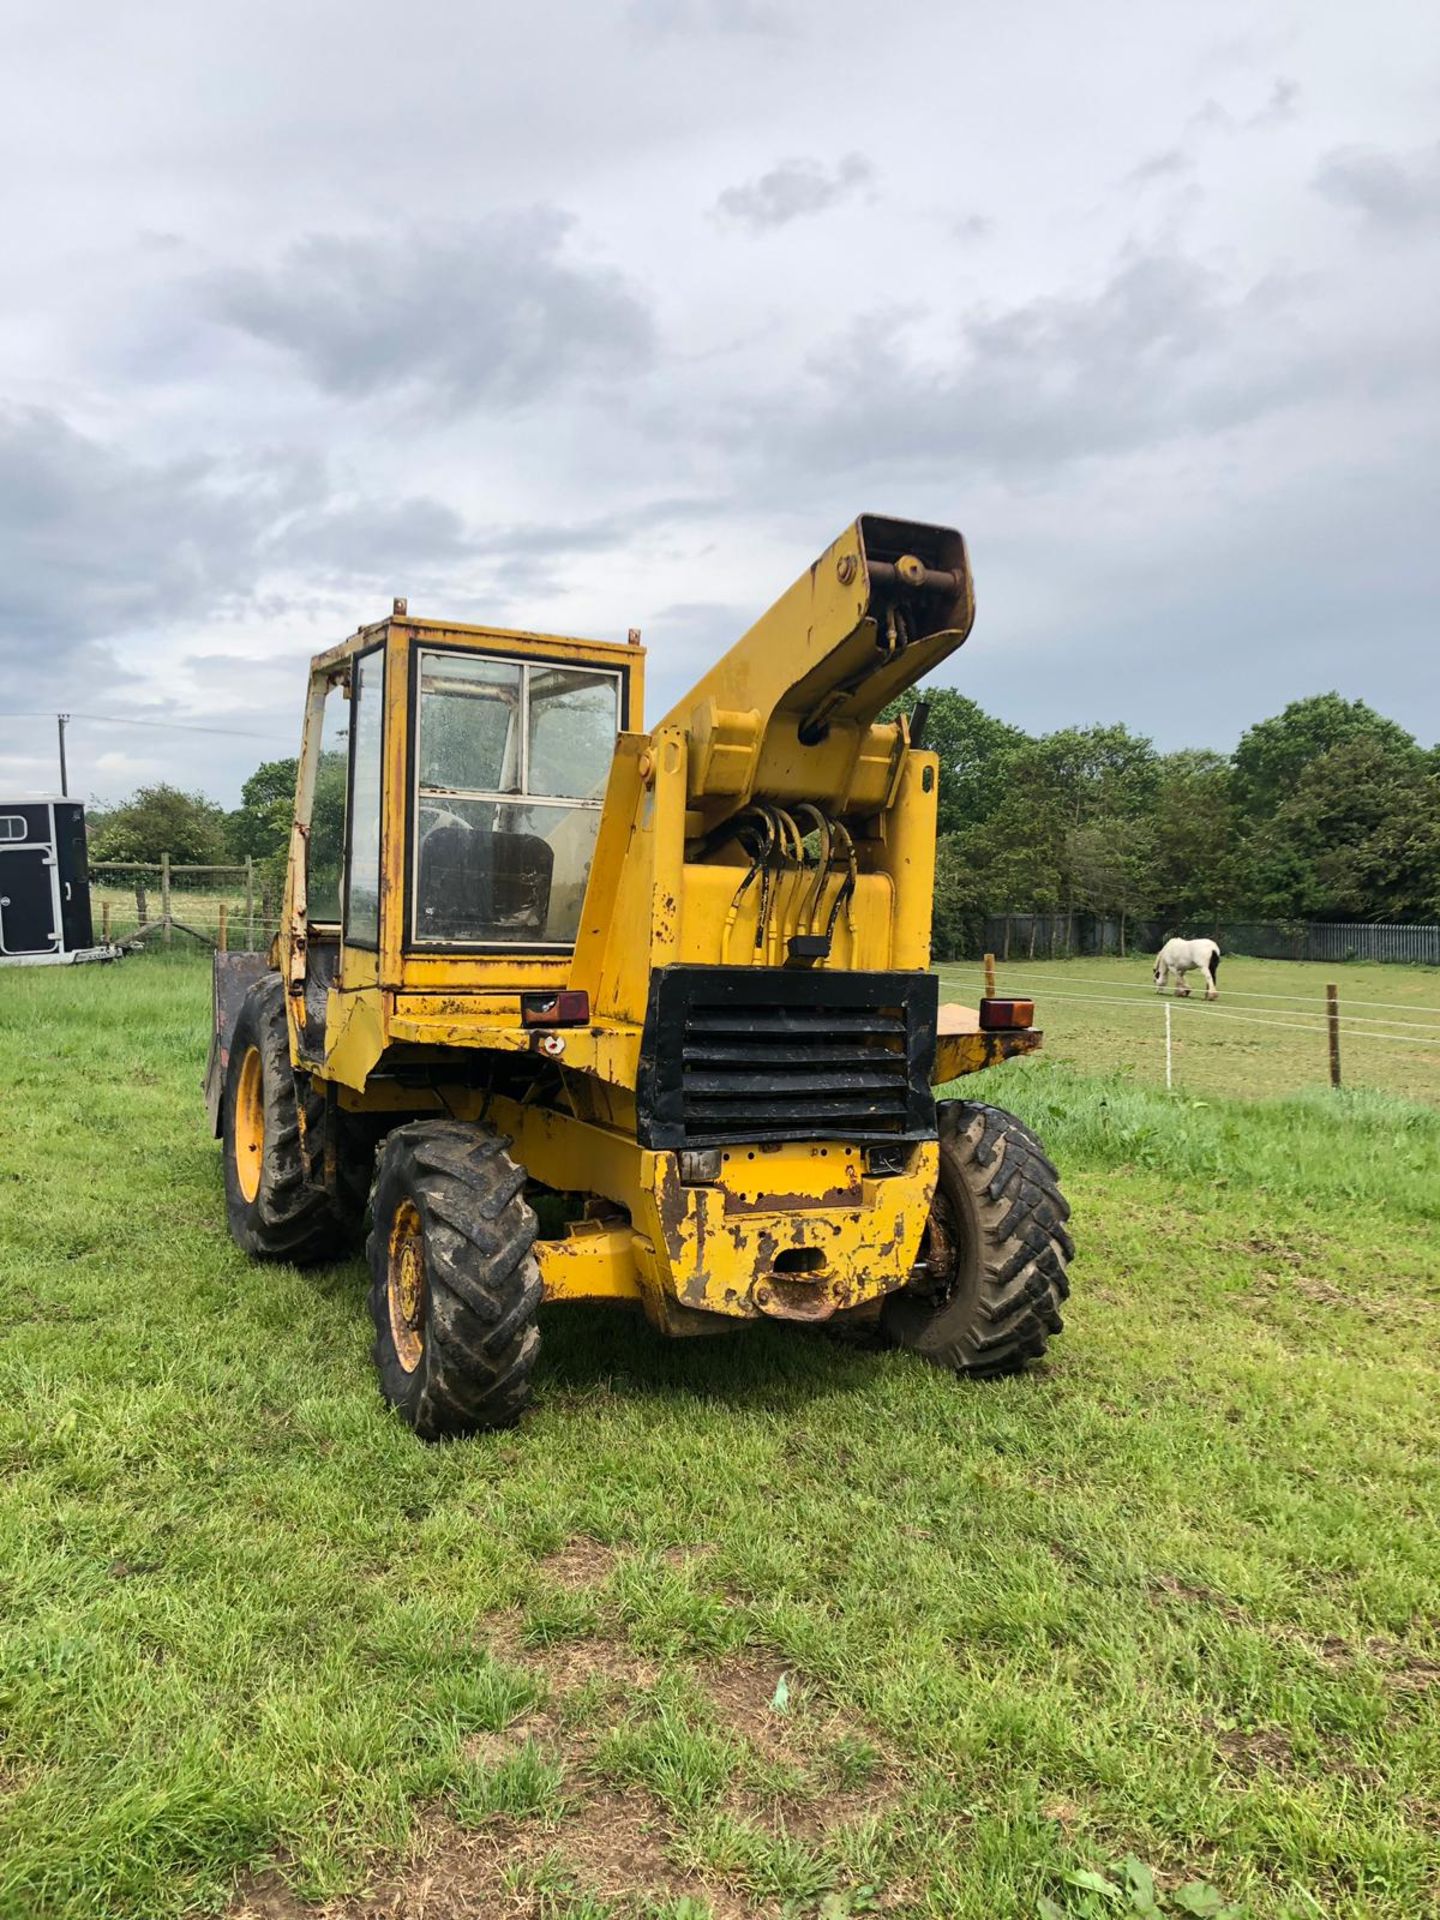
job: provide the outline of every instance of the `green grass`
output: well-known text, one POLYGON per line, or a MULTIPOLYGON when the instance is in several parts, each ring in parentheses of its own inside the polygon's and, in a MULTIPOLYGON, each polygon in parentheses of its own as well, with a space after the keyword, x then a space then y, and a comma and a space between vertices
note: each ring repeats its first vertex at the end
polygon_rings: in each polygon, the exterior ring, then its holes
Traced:
MULTIPOLYGON (((1164 1005, 1171 1005, 1175 1089, 1193 1095, 1267 1096, 1330 1088, 1325 986, 1332 981, 1340 993, 1342 1078, 1346 1087, 1387 1092, 1440 1105, 1440 969, 1418 967, 1261 961, 1226 955, 1219 970, 1220 1000, 1207 1005, 1198 975, 1190 975, 1191 997, 1157 996, 1151 974, 1154 956, 1142 953, 1127 960, 1104 958, 1034 963, 1017 956, 996 966, 1000 993, 1033 993, 1048 1057, 1093 1073, 1119 1073, 1142 1085, 1164 1087, 1164 1005)), ((942 966, 942 996, 974 1006, 983 990, 983 969, 977 961, 942 966)))
POLYGON ((1376 1095, 1235 1104, 1045 1060, 1016 1063, 974 1086, 1039 1124, 1067 1179, 1079 1247, 1069 1331, 1033 1376, 975 1389, 897 1355, 861 1355, 773 1327, 719 1342, 665 1343, 632 1319, 573 1310, 548 1314, 536 1409, 519 1432, 427 1450, 382 1411, 371 1377, 361 1269, 252 1268, 226 1238, 217 1158, 200 1113, 208 973, 176 952, 111 968, 5 974, 0 997, 0 1916, 121 1920, 221 1912, 241 1875, 276 1864, 298 1903, 403 1873, 409 1850, 455 1846, 556 1920, 737 1910, 997 1917, 1113 1910, 1072 1878, 1137 1857, 1168 1887, 1208 1881, 1246 1916, 1415 1916, 1436 1910, 1440 1575, 1436 1517, 1439 1113, 1376 1095), (669 1883, 625 1897, 605 1877, 591 1807, 631 1833, 639 1810, 669 1883))

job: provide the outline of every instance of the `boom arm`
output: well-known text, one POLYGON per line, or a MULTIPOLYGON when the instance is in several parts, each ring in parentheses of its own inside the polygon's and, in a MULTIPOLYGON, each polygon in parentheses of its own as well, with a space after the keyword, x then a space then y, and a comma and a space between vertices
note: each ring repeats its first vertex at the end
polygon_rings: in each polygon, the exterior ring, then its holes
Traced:
POLYGON ((935 757, 911 749, 907 722, 876 722, 883 706, 964 643, 974 619, 973 591, 964 542, 956 532, 869 516, 856 521, 649 734, 622 734, 611 773, 570 978, 604 1017, 639 1024, 646 1016, 653 974, 668 966, 821 966, 850 971, 920 969, 928 964, 935 841, 935 757))
POLYGON ((892 728, 884 742, 869 738, 875 717, 889 701, 928 673, 966 640, 974 621, 973 587, 964 541, 958 532, 864 515, 843 534, 659 724, 683 730, 689 738, 688 801, 704 813, 707 830, 755 794, 843 808, 852 797, 862 760, 904 749, 904 733, 892 728))

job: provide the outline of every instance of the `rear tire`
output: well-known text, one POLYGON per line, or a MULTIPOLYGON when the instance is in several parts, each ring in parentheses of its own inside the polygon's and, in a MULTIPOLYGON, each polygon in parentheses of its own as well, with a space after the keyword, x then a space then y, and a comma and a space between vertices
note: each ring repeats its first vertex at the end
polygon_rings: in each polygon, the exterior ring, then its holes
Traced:
POLYGON ((1012 1373, 1044 1354, 1051 1336, 1062 1332, 1061 1304, 1069 1292, 1067 1265, 1075 1250, 1065 1224, 1070 1214, 1055 1170, 1036 1136, 1011 1113, 976 1101, 943 1102, 938 1111, 940 1158, 939 1182, 914 1278, 882 1303, 882 1327, 890 1340, 949 1370, 983 1377, 1012 1373))
POLYGON ((371 1275, 370 1307, 377 1334, 374 1351, 382 1395, 421 1438, 429 1441, 513 1425, 524 1410, 540 1342, 536 1319, 543 1288, 532 1249, 538 1222, 523 1197, 526 1175, 498 1137, 463 1123, 418 1121, 389 1133, 378 1156, 368 1253, 371 1275))
POLYGON ((370 1151, 361 1137, 342 1132, 341 1116, 328 1109, 323 1090, 292 1069, 283 980, 269 973, 250 987, 236 1019, 222 1099, 222 1139, 228 1224, 236 1244, 251 1257, 288 1260, 300 1266, 345 1257, 358 1243, 368 1183, 370 1151), (333 1190, 324 1183, 327 1131, 336 1177, 333 1190))

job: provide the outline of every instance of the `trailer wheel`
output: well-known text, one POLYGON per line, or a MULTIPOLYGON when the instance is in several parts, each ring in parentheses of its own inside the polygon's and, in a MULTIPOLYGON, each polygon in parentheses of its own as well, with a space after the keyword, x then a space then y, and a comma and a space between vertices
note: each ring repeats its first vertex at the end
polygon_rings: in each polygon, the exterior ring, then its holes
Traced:
POLYGON ((382 1395, 422 1439, 433 1440, 512 1425, 523 1412, 540 1343, 536 1317, 543 1289, 533 1251, 537 1219, 522 1195, 527 1175, 506 1151, 507 1142, 472 1125, 421 1120, 392 1130, 380 1150, 373 1194, 368 1256, 372 1279, 369 1303, 377 1334, 374 1351, 382 1395))
POLYGON ((250 1256, 309 1264, 346 1255, 358 1241, 365 1203, 370 1150, 359 1130, 341 1132, 339 1120, 327 1112, 323 1093, 291 1066, 283 981, 274 973, 261 977, 247 992, 236 1021, 222 1098, 222 1136, 228 1223, 237 1245, 250 1256), (322 1165, 327 1127, 337 1175, 333 1191, 309 1170, 318 1157, 322 1165))
POLYGON ((889 1340, 957 1373, 990 1376, 1015 1372, 1045 1352, 1050 1337, 1062 1331, 1060 1307, 1069 1290, 1067 1264, 1075 1252, 1065 1224, 1070 1214, 1055 1171, 1036 1136, 1009 1112, 980 1102, 952 1101, 939 1107, 940 1178, 914 1276, 882 1304, 882 1325, 889 1340))

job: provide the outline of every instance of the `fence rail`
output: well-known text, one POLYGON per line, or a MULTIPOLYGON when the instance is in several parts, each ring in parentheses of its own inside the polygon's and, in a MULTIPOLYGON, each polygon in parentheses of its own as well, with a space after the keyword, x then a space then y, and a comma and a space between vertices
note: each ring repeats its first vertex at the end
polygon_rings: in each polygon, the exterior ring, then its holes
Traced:
POLYGON ((156 939, 171 946, 177 933, 217 947, 254 950, 267 946, 278 925, 278 905, 268 895, 253 858, 230 864, 178 863, 163 854, 160 861, 92 861, 89 868, 92 912, 97 938, 135 948, 156 939))

